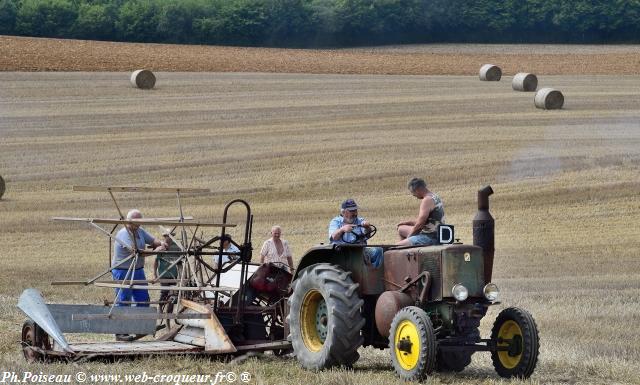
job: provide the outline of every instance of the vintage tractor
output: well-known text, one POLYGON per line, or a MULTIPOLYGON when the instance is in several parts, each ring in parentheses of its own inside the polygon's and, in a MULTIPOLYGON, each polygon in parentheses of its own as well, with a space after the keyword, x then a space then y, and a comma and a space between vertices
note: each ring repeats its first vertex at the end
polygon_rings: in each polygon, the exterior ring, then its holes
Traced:
POLYGON ((384 248, 384 263, 376 268, 365 256, 363 244, 320 245, 309 250, 303 257, 294 275, 291 294, 288 300, 288 333, 296 357, 305 368, 320 369, 335 366, 351 366, 359 359, 358 349, 363 345, 389 349, 394 369, 401 378, 408 380, 421 380, 433 371, 460 371, 470 364, 472 355, 478 351, 490 351, 496 372, 503 377, 528 378, 534 371, 538 359, 539 343, 537 327, 533 318, 527 311, 516 307, 509 307, 500 312, 494 323, 490 338, 482 339, 479 331, 480 321, 485 315, 489 306, 498 304, 499 289, 491 280, 494 251, 494 221, 489 211, 489 197, 494 191, 488 186, 478 191, 478 212, 473 221, 473 246, 454 242, 452 226, 440 227, 442 245, 421 247, 374 246, 384 248))

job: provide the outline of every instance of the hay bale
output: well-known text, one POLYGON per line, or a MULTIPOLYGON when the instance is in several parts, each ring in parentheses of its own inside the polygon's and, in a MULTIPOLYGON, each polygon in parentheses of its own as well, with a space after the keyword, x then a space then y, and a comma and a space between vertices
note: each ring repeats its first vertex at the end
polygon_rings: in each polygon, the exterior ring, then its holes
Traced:
POLYGON ((512 82, 512 86, 513 90, 520 91, 529 92, 536 91, 538 84, 538 80, 536 75, 528 73, 517 73, 513 78, 512 82))
POLYGON ((498 66, 491 64, 486 64, 481 67, 479 74, 480 80, 485 81, 500 81, 502 75, 502 71, 498 66))
POLYGON ((5 191, 5 183, 4 179, 0 176, 0 199, 1 199, 5 191))
POLYGON ((538 91, 535 96, 534 101, 536 107, 542 109, 562 109, 564 102, 564 98, 563 94, 559 91, 552 88, 543 88, 538 91))
POLYGON ((156 77, 150 70, 146 70, 137 70, 132 73, 130 79, 132 86, 142 89, 151 89, 155 87, 156 77))

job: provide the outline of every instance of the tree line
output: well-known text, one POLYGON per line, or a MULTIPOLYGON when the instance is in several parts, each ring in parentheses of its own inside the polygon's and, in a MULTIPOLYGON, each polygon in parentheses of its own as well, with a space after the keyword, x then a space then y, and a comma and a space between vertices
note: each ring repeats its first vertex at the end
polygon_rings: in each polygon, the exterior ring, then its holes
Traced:
POLYGON ((440 42, 508 42, 515 43, 536 42, 573 43, 640 42, 640 0, 0 0, 0 34, 46 37, 143 42, 295 47, 311 47, 440 42))

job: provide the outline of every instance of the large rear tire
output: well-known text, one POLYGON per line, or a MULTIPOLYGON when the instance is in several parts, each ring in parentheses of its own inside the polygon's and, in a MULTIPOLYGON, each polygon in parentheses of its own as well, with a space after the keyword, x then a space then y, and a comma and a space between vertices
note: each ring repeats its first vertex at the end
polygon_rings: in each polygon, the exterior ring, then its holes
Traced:
POLYGON ((492 359, 495 370, 502 377, 509 378, 513 377, 524 379, 530 377, 536 367, 539 351, 539 338, 536 324, 530 313, 520 308, 512 307, 503 310, 497 317, 492 330, 491 338, 498 347, 509 347, 508 351, 492 351, 492 359))
POLYGON ((360 331, 366 322, 359 311, 364 303, 357 291, 359 285, 353 282, 349 272, 345 272, 338 266, 326 264, 316 264, 303 270, 293 284, 293 293, 289 299, 290 312, 287 318, 290 328, 290 338, 294 354, 304 368, 318 370, 335 366, 351 366, 359 359, 358 348, 364 343, 360 331))
POLYGON ((409 306, 398 311, 393 320, 390 329, 389 344, 392 362, 394 368, 399 377, 406 381, 419 381, 424 379, 435 369, 437 347, 436 336, 430 319, 423 309, 413 306, 409 306))

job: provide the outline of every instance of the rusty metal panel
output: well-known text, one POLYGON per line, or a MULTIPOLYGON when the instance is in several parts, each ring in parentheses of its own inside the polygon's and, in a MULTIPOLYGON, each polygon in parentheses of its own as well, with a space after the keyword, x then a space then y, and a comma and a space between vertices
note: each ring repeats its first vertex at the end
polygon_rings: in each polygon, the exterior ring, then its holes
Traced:
MULTIPOLYGON (((384 255, 384 283, 387 290, 397 290, 418 276, 422 271, 420 252, 420 248, 406 248, 394 250, 388 250, 384 255)), ((405 292, 417 301, 418 294, 422 287, 419 283, 417 287, 414 285, 405 292)))
POLYGON ((126 319, 110 319, 106 318, 111 308, 107 306, 93 305, 53 304, 47 304, 48 308, 63 333, 93 333, 116 334, 151 334, 155 333, 156 323, 157 308, 153 307, 115 307, 112 314, 117 315, 150 315, 154 317, 149 319, 141 319, 134 322, 126 319), (74 315, 96 315, 97 313, 106 317, 98 320, 98 318, 81 320, 74 318, 74 315))
POLYGON ((362 295, 376 295, 384 292, 383 273, 384 269, 380 267, 376 268, 364 262, 363 246, 347 246, 341 245, 336 249, 340 256, 340 262, 337 263, 347 271, 352 272, 352 278, 354 282, 359 283, 359 293, 362 295))
MULTIPOLYGON (((437 246, 435 247, 423 247, 418 250, 418 256, 420 263, 420 270, 429 272, 431 281, 430 285, 428 300, 433 301, 438 301, 443 299, 441 264, 442 246, 437 246)), ((422 284, 419 284, 420 290, 422 289, 422 284)))
POLYGON ((476 246, 466 245, 452 245, 443 250, 442 255, 442 279, 444 296, 450 297, 451 290, 454 285, 459 283, 465 286, 469 291, 469 297, 483 297, 484 277, 484 262, 481 248, 476 246))

